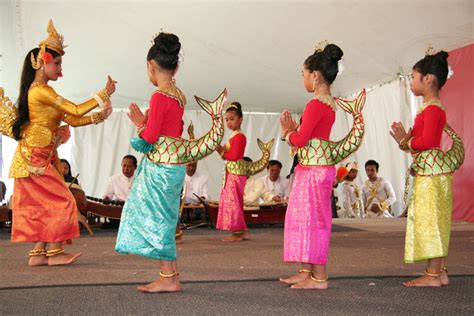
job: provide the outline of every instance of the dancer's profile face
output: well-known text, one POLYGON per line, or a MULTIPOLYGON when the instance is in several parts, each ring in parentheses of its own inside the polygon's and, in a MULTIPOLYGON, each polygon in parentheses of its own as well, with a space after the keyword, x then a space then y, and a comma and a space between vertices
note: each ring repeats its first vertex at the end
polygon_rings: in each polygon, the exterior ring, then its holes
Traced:
POLYGON ((44 74, 48 80, 56 81, 58 78, 62 76, 62 56, 56 56, 51 62, 43 64, 43 68, 44 74))
POLYGON ((315 78, 315 74, 314 70, 312 73, 306 66, 307 65, 303 65, 302 70, 303 83, 305 88, 307 92, 314 92, 314 88, 315 88, 314 84, 315 78))

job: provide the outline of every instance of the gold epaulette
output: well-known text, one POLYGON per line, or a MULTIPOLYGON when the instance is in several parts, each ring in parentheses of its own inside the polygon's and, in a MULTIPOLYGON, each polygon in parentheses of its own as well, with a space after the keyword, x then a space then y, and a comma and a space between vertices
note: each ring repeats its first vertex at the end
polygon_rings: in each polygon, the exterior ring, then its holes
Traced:
POLYGON ((176 100, 177 100, 180 106, 183 107, 186 105, 186 98, 182 91, 177 87, 173 84, 170 85, 162 88, 160 87, 156 92, 163 94, 176 100))

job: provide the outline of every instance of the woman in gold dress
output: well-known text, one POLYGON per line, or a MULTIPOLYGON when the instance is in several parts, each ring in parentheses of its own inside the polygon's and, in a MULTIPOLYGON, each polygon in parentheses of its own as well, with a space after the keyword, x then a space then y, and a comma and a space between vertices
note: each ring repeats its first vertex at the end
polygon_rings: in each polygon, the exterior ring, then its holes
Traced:
POLYGON ((20 94, 18 100, 18 112, 11 112, 16 115, 8 129, 4 125, 1 132, 16 139, 18 143, 13 159, 10 171, 10 177, 14 178, 12 242, 30 242, 34 244, 33 248, 29 253, 29 266, 72 264, 82 253, 65 253, 62 246, 65 241, 79 237, 79 230, 77 218, 77 207, 73 196, 64 182, 57 153, 57 147, 69 138, 69 124, 74 127, 102 123, 110 114, 112 109, 109 97, 115 90, 115 82, 109 77, 105 88, 96 93, 90 100, 77 105, 59 96, 47 82, 55 81, 62 76, 63 37, 57 33, 51 20, 48 26, 48 37, 26 55, 21 78, 20 94), (84 115, 100 105, 104 105, 103 109, 90 115, 84 115), (68 125, 61 125, 62 121, 68 125))

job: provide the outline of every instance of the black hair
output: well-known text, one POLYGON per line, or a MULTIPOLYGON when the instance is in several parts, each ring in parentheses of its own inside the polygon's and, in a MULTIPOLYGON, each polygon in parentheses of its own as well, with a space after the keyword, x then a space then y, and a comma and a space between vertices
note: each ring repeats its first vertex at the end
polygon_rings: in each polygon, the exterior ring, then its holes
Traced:
MULTIPOLYGON (((24 60, 20 83, 19 96, 17 100, 18 112, 18 117, 13 126, 13 133, 16 140, 21 140, 21 130, 24 124, 29 123, 28 93, 30 87, 35 78, 36 70, 32 67, 31 60, 31 54, 33 54, 36 59, 40 50, 39 48, 35 48, 28 52, 24 60)), ((46 48, 46 52, 50 52, 54 59, 55 58, 61 55, 57 52, 46 48)))
POLYGON ((244 117, 243 116, 242 109, 242 105, 238 102, 232 102, 227 108, 225 112, 227 113, 228 112, 232 111, 240 118, 244 117))
POLYGON ((428 74, 434 75, 437 81, 437 86, 440 90, 445 83, 447 79, 448 71, 448 63, 447 59, 449 55, 446 51, 440 51, 433 55, 427 55, 422 59, 417 62, 413 67, 413 71, 414 70, 418 72, 424 76, 428 74))
POLYGON ((168 70, 175 70, 178 65, 178 55, 181 48, 181 44, 178 36, 170 33, 160 33, 154 40, 154 44, 149 50, 147 56, 147 61, 153 60, 162 68, 168 70))
POLYGON ((332 84, 336 77, 338 72, 338 61, 343 57, 343 51, 337 45, 333 44, 329 44, 321 51, 320 49, 311 55, 305 60, 304 64, 310 72, 319 71, 325 80, 328 84, 332 84))
POLYGON ((377 173, 379 170, 379 163, 374 160, 368 160, 365 164, 365 168, 367 168, 367 166, 372 165, 374 165, 376 169, 377 173))
POLYGON ((243 160, 248 162, 252 162, 254 161, 250 158, 245 156, 244 155, 243 160))
POLYGON ((72 182, 78 184, 78 182, 76 178, 75 180, 73 176, 72 175, 71 166, 67 159, 60 159, 60 161, 68 165, 69 169, 68 172, 64 177, 65 182, 71 183, 72 182))
POLYGON ((123 157, 122 160, 122 161, 126 159, 128 159, 132 160, 132 162, 136 168, 137 164, 137 158, 133 155, 127 155, 123 157))
POLYGON ((267 167, 267 169, 272 166, 274 165, 278 165, 281 170, 282 168, 282 163, 280 161, 276 160, 269 160, 267 167))

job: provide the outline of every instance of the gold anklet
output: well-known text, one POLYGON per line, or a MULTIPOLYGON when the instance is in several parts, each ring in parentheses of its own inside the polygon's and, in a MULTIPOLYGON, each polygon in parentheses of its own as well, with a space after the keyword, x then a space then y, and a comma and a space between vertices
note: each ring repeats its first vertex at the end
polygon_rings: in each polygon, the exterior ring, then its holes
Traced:
POLYGON ((323 279, 319 279, 315 277, 313 273, 311 275, 311 279, 315 282, 319 283, 323 283, 327 281, 328 280, 328 276, 326 275, 327 276, 323 279))
POLYGON ((46 255, 47 253, 46 249, 42 248, 40 249, 36 249, 30 250, 28 255, 31 257, 34 256, 46 255))
POLYGON ((428 271, 428 268, 426 268, 424 274, 431 277, 439 277, 441 273, 442 272, 436 273, 432 273, 428 271))
POLYGON ((306 269, 301 269, 300 268, 299 273, 312 273, 312 270, 306 269))
POLYGON ((446 266, 445 266, 441 269, 442 271, 440 272, 444 272, 443 271, 447 273, 445 274, 448 274, 448 270, 446 266))
POLYGON ((164 278, 171 278, 175 276, 179 276, 179 273, 178 272, 174 272, 170 274, 166 274, 160 271, 159 275, 164 278))
POLYGON ((62 248, 56 248, 58 249, 49 250, 47 251, 46 256, 49 257, 54 256, 59 254, 64 253, 64 249, 62 248))

